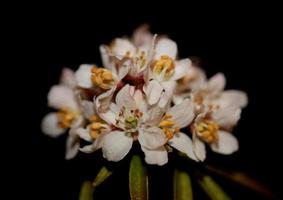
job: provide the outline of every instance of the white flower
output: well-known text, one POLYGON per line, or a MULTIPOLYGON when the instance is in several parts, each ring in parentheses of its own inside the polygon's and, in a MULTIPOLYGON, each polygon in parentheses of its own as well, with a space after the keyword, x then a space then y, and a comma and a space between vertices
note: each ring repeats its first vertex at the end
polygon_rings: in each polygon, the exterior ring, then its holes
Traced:
POLYGON ((144 87, 144 91, 147 97, 149 105, 153 105, 157 103, 161 107, 165 107, 171 99, 173 95, 174 90, 176 86, 176 81, 184 76, 188 71, 191 65, 191 61, 189 59, 185 59, 176 61, 177 51, 177 46, 175 42, 169 39, 165 38, 160 38, 156 44, 155 51, 154 60, 152 64, 152 68, 149 72, 146 79, 146 83, 144 87))
POLYGON ((69 159, 74 157, 78 151, 79 147, 79 143, 78 138, 75 133, 76 129, 82 125, 84 121, 83 117, 80 110, 80 107, 76 99, 75 92, 74 93, 75 87, 75 80, 73 71, 69 69, 64 69, 61 77, 60 84, 53 86, 50 90, 48 94, 48 105, 53 108, 60 110, 57 112, 52 112, 48 114, 43 118, 41 126, 43 133, 51 137, 57 137, 63 134, 68 129, 70 129, 69 134, 66 145, 66 158, 69 159))
POLYGON ((106 110, 108 107, 112 97, 120 82, 123 78, 128 72, 128 67, 123 65, 119 67, 119 70, 114 73, 107 69, 103 68, 99 68, 93 65, 82 64, 79 68, 75 73, 75 76, 78 86, 85 89, 91 89, 96 90, 98 94, 97 93, 96 103, 99 110, 106 110))
POLYGON ((186 75, 182 78, 178 80, 176 89, 174 93, 173 100, 174 104, 178 104, 182 102, 185 98, 190 98, 192 93, 192 92, 197 91, 200 87, 201 85, 205 84, 206 80, 206 75, 204 71, 200 68, 194 64, 193 63, 186 75))
POLYGON ((236 138, 229 132, 232 128, 237 123, 240 118, 241 109, 237 107, 225 107, 227 108, 222 108, 215 111, 209 111, 199 114, 196 118, 192 126, 193 142, 193 146, 194 152, 196 156, 200 161, 204 160, 206 156, 205 143, 209 145, 213 151, 218 153, 225 154, 231 154, 238 150, 238 142, 236 138))
POLYGON ((147 122, 151 121, 152 122, 159 118, 162 113, 158 108, 150 108, 149 110, 143 95, 140 90, 135 90, 135 88, 128 85, 126 85, 117 94, 115 99, 115 103, 111 103, 108 111, 106 112, 98 113, 100 117, 110 125, 116 128, 112 128, 113 130, 105 135, 103 140, 102 147, 103 156, 107 159, 111 161, 118 161, 124 158, 130 150, 132 146, 133 141, 138 140, 142 146, 144 146, 150 149, 156 149, 161 147, 166 143, 166 138, 161 129, 157 127, 148 127, 147 122))
MULTIPOLYGON (((194 117, 194 107, 192 103, 188 98, 181 103, 170 108, 163 116, 155 125, 157 129, 160 129, 167 138, 167 144, 173 147, 179 151, 184 153, 193 160, 197 160, 193 152, 192 144, 192 140, 184 133, 179 130, 188 126, 192 121, 194 117)), ((141 145, 143 150, 145 154, 145 160, 148 164, 152 164, 163 165, 167 163, 168 159, 166 146, 159 147, 154 149, 151 149, 146 146, 141 145)), ((149 141, 153 140, 153 134, 147 136, 147 140, 149 141)))
POLYGON ((248 101, 247 95, 244 92, 236 90, 224 90, 226 84, 226 80, 224 75, 222 73, 218 73, 212 77, 207 81, 203 82, 199 86, 199 88, 194 88, 196 89, 190 93, 191 97, 194 102, 196 106, 196 110, 199 111, 203 109, 208 109, 202 107, 207 107, 210 109, 216 109, 230 107, 244 108, 247 105, 248 101))
POLYGON ((125 38, 117 38, 112 42, 110 46, 104 45, 100 45, 100 49, 103 65, 108 69, 115 73, 117 70, 117 65, 116 67, 117 62, 123 62, 124 64, 129 66, 129 76, 134 77, 142 77, 150 62, 152 60, 155 37, 149 32, 147 26, 141 26, 134 32, 132 40, 125 38))

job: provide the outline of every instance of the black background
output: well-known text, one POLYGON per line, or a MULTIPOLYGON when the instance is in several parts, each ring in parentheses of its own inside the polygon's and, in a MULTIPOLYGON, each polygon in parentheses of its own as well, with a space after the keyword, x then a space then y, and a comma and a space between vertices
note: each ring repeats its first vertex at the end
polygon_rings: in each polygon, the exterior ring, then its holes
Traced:
MULTIPOLYGON (((282 165, 278 163, 281 158, 281 143, 280 136, 282 129, 279 120, 281 102, 278 97, 280 93, 279 87, 281 82, 279 70, 281 64, 279 50, 279 17, 276 12, 263 5, 259 8, 254 5, 231 6, 206 9, 202 6, 161 4, 154 7, 150 4, 144 5, 141 9, 140 5, 146 2, 133 2, 133 8, 128 8, 114 5, 94 6, 84 9, 71 9, 67 6, 56 9, 43 6, 18 16, 16 24, 12 24, 13 30, 11 34, 15 46, 11 47, 14 56, 10 62, 13 63, 12 72, 18 76, 17 86, 11 89, 10 93, 21 99, 21 104, 18 109, 21 125, 13 127, 13 138, 23 145, 8 158, 17 163, 16 172, 17 178, 12 178, 13 184, 21 182, 20 187, 24 188, 22 195, 27 195, 31 199, 77 199, 80 185, 84 179, 92 180, 102 165, 109 164, 102 158, 100 150, 92 155, 79 154, 73 161, 64 161, 65 136, 55 140, 43 135, 40 130, 40 123, 43 116, 51 110, 47 107, 46 96, 50 87, 57 83, 63 66, 75 69, 82 63, 101 63, 98 46, 103 43, 108 43, 115 37, 126 35, 130 35, 135 28, 144 23, 148 23, 153 33, 167 34, 178 43, 179 57, 196 56, 201 58, 202 66, 210 76, 220 71, 227 75, 227 87, 247 91, 249 98, 249 106, 242 112, 242 117, 235 131, 240 143, 240 151, 231 156, 224 156, 209 154, 208 162, 212 162, 224 167, 230 167, 246 171, 252 176, 263 182, 276 193, 280 194, 279 188, 282 172, 282 165)), ((117 171, 95 192, 99 199, 110 199, 114 198, 125 199, 129 198, 128 191, 128 167, 130 156, 115 166, 117 171)), ((170 158, 169 164, 163 167, 149 166, 151 199, 171 199, 172 187, 172 170, 175 165, 180 165, 174 158, 170 158)), ((260 199, 260 197, 240 187, 223 183, 234 199, 251 198, 260 199)), ((17 195, 17 191, 9 195, 17 195)), ((196 196, 200 193, 196 190, 196 196)))

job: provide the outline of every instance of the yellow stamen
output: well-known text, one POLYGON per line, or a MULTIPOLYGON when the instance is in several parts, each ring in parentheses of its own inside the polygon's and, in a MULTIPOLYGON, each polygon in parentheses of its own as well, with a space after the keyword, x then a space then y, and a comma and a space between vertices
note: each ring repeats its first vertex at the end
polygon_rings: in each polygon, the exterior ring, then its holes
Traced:
POLYGON ((160 122, 159 126, 162 127, 170 127, 174 125, 174 122, 173 122, 169 120, 164 120, 160 122))
POLYGON ((168 140, 172 139, 175 133, 179 132, 180 128, 174 125, 176 124, 172 121, 172 115, 166 114, 165 114, 162 119, 163 120, 159 123, 159 127, 162 129, 168 140))
POLYGON ((100 134, 104 131, 107 130, 104 125, 103 123, 98 122, 95 122, 91 123, 89 127, 90 129, 90 136, 94 139, 96 139, 99 135, 100 134))
POLYGON ((175 70, 175 64, 173 59, 166 55, 162 55, 161 58, 154 63, 153 70, 154 73, 160 75, 162 73, 164 77, 163 78, 167 80, 168 79, 174 74, 175 70))
POLYGON ((204 142, 211 143, 212 143, 218 140, 218 135, 217 133, 219 129, 219 125, 216 122, 209 120, 204 119, 204 120, 197 124, 196 128, 196 132, 199 138, 200 137, 204 142))
POLYGON ((58 126, 62 128, 70 128, 73 122, 77 117, 78 113, 67 108, 65 108, 61 109, 58 113, 57 111, 58 121, 58 126))
POLYGON ((92 76, 91 74, 91 79, 93 83, 101 88, 106 90, 110 89, 114 81, 112 74, 109 70, 102 68, 98 68, 94 66, 91 70, 92 76))

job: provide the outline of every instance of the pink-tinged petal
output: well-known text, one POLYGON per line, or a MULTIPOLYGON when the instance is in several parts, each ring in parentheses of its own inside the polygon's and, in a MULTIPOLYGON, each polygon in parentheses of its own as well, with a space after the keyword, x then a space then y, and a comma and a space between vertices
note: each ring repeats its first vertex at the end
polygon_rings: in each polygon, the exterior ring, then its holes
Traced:
POLYGON ((145 147, 142 147, 142 149, 145 155, 145 161, 147 164, 156 165, 162 166, 168 162, 168 154, 167 150, 163 147, 160 148, 155 150, 150 150, 145 147))
POLYGON ((168 141, 169 145, 173 147, 179 151, 186 154, 189 158, 190 158, 197 161, 198 160, 195 156, 194 152, 193 151, 193 147, 192 140, 185 134, 181 132, 177 132, 173 137, 173 138, 168 141))
POLYGON ((129 109, 129 110, 133 110, 137 107, 134 99, 131 93, 133 93, 133 87, 131 87, 127 84, 117 93, 116 98, 116 103, 119 108, 125 107, 129 109))
POLYGON ((139 46, 150 45, 151 41, 153 36, 152 35, 149 31, 149 27, 146 23, 145 25, 143 25, 139 27, 134 31, 133 36, 133 42, 136 46, 141 47, 139 46))
POLYGON ((218 110, 212 113, 212 118, 217 122, 220 127, 227 129, 229 129, 236 125, 239 119, 240 119, 241 113, 241 109, 237 107, 227 107, 225 108, 221 108, 218 110))
POLYGON ((176 61, 175 64, 175 70, 173 76, 169 79, 172 80, 177 80, 183 77, 187 74, 188 74, 191 67, 191 60, 189 59, 181 59, 183 60, 176 61))
POLYGON ((67 108, 65 107, 75 110, 79 109, 78 108, 78 106, 76 102, 75 96, 72 90, 72 89, 69 88, 63 85, 54 85, 50 90, 47 97, 48 101, 48 106, 52 107, 53 108, 58 109, 67 108))
POLYGON ((175 59, 177 55, 177 44, 173 41, 167 38, 163 38, 159 39, 156 45, 155 52, 156 50, 155 59, 157 60, 161 58, 161 56, 166 55, 173 59, 175 59))
POLYGON ((172 115, 172 119, 176 124, 179 128, 183 128, 189 125, 192 121, 194 117, 194 106, 190 99, 186 99, 181 103, 176 105, 170 108, 167 114, 172 115))
POLYGON ((136 51, 136 49, 135 46, 127 39, 123 39, 117 38, 116 40, 115 38, 113 45, 111 46, 111 50, 114 55, 121 56, 126 56, 129 52, 131 57, 136 51))
POLYGON ((148 84, 148 85, 145 86, 143 90, 144 90, 146 96, 149 104, 150 105, 156 104, 160 98, 162 92, 164 88, 163 87, 159 82, 155 80, 151 80, 148 84))
POLYGON ((196 157, 199 161, 204 161, 206 157, 206 151, 204 142, 199 139, 195 133, 193 135, 193 150, 196 157))
POLYGON ((177 84, 175 81, 165 81, 167 82, 162 82, 162 86, 164 90, 163 91, 161 95, 160 99, 158 103, 158 107, 159 106, 162 108, 166 107, 170 102, 173 96, 173 94, 177 84))
POLYGON ((79 150, 80 146, 80 140, 78 136, 76 135, 69 135, 69 137, 67 139, 66 144, 66 148, 65 159, 69 160, 74 158, 77 154, 79 150))
POLYGON ((68 68, 64 68, 62 71, 61 77, 60 79, 60 83, 70 88, 75 88, 76 86, 76 81, 74 71, 68 68))
POLYGON ((126 64, 124 64, 119 67, 118 76, 117 78, 119 82, 121 80, 129 73, 130 66, 129 65, 125 63, 126 64))
POLYGON ((116 118, 119 112, 120 112, 120 108, 119 107, 118 108, 116 104, 112 103, 111 103, 109 107, 109 109, 104 112, 98 112, 99 117, 109 124, 112 125, 110 124, 116 125, 116 118))
POLYGON ((232 134, 224 131, 219 131, 218 134, 219 138, 217 142, 213 143, 210 145, 212 150, 215 152, 226 155, 231 154, 238 150, 239 146, 238 141, 232 134))
POLYGON ((138 139, 140 143, 142 146, 147 148, 148 149, 155 149, 159 148, 164 145, 167 141, 167 139, 165 135, 161 129, 157 127, 151 127, 149 128, 143 128, 139 130, 139 134, 138 139))
POLYGON ((246 93, 242 91, 236 90, 227 90, 223 92, 220 97, 219 100, 220 107, 227 107, 231 106, 236 107, 242 107, 240 108, 246 107, 246 106, 248 103, 248 98, 246 93))
POLYGON ((56 113, 48 113, 43 119, 41 125, 41 129, 43 133, 51 137, 55 138, 63 134, 66 130, 58 126, 58 118, 56 113))
POLYGON ((115 86, 105 92, 101 94, 94 99, 96 111, 99 112, 104 112, 108 109, 110 104, 115 91, 117 87, 115 86))
POLYGON ((79 69, 75 72, 75 76, 77 83, 79 87, 89 89, 87 88, 92 88, 93 84, 91 80, 91 70, 94 65, 85 64, 81 64, 83 65, 80 65, 79 69))
POLYGON ((114 161, 116 162, 121 160, 127 155, 131 148, 132 147, 133 139, 132 137, 127 136, 125 132, 121 131, 113 131, 106 135, 103 141, 102 151, 103 153, 103 157, 110 161, 114 161))
POLYGON ((211 92, 212 92, 217 94, 223 91, 225 87, 226 83, 226 79, 223 73, 218 73, 216 74, 212 77, 210 78, 208 82, 208 86, 211 92))
POLYGON ((142 92, 142 91, 138 89, 138 90, 135 91, 133 96, 136 103, 138 109, 142 112, 146 112, 147 110, 147 103, 145 99, 145 97, 142 92))

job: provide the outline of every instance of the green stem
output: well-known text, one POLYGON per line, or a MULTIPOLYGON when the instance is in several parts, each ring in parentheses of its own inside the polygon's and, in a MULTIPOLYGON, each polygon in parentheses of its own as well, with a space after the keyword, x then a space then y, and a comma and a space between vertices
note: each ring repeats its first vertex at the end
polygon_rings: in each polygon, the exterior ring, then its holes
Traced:
POLYGON ((198 182, 199 183, 201 187, 212 200, 229 200, 231 199, 223 190, 210 176, 206 175, 205 175, 199 179, 198 182))
POLYGON ((141 160, 139 156, 135 155, 132 159, 130 164, 129 175, 129 188, 130 192, 131 200, 147 200, 148 198, 148 178, 147 174, 146 169, 143 165, 141 160))
POLYGON ((183 171, 175 170, 174 175, 174 200, 192 200, 193 198, 192 188, 191 184, 191 180, 189 174, 183 171))

